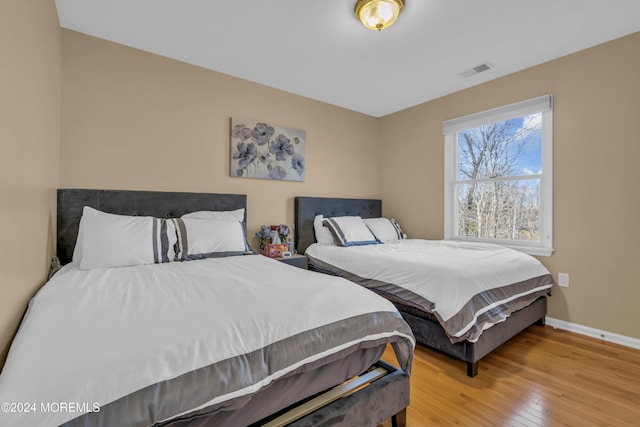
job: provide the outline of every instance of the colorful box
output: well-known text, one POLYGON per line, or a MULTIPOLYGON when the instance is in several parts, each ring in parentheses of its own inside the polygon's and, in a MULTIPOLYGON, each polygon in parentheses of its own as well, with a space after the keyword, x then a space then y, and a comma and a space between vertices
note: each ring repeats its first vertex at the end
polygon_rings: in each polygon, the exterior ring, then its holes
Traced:
POLYGON ((287 243, 279 244, 275 244, 266 243, 264 246, 263 254, 268 257, 281 257, 283 252, 289 252, 289 247, 287 243))

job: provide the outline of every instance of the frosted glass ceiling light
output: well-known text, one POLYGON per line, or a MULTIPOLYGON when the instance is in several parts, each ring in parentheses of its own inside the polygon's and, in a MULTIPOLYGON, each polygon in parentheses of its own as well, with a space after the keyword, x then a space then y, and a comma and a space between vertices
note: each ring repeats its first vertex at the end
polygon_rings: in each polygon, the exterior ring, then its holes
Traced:
POLYGON ((358 0, 355 5, 355 14, 364 26, 370 29, 379 31, 392 25, 396 20, 404 6, 404 0, 358 0))

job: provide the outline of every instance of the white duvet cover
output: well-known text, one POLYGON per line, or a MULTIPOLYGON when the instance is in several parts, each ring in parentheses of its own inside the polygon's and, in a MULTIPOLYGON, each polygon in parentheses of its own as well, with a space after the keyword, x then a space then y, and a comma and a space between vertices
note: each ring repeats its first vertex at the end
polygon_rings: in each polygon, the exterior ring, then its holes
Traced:
POLYGON ((521 308, 547 292, 552 286, 552 278, 548 271, 538 260, 524 253, 497 245, 480 243, 408 239, 382 244, 353 247, 343 247, 317 243, 308 247, 305 253, 318 268, 341 276, 395 298, 399 301, 435 315, 453 342, 463 340, 476 341, 483 330, 505 319, 515 309, 521 308))
MULTIPOLYGON (((121 420, 123 425, 147 425, 199 408, 251 393, 299 366, 363 341, 396 335, 408 348, 414 344, 411 332, 400 323, 369 329, 360 335, 328 342, 334 334, 327 326, 344 322, 365 323, 366 316, 390 319, 399 316, 392 304, 372 293, 344 280, 297 269, 259 255, 252 255, 163 264, 82 271, 72 264, 62 269, 34 297, 12 346, 0 378, 0 402, 10 403, 0 414, 0 427, 58 425, 93 413, 120 417, 131 404, 141 414, 142 420, 121 420), (251 364, 242 367, 251 374, 240 382, 241 372, 232 372, 228 379, 211 381, 221 391, 198 401, 192 398, 182 382, 189 373, 202 372, 231 360, 241 363, 245 355, 260 352, 266 371, 251 364), (306 347, 316 347, 313 353, 296 355, 284 349, 298 348, 292 337, 308 339, 306 347), (179 395, 174 403, 163 402, 153 390, 159 384, 179 395), (130 398, 146 394, 153 394, 149 403, 130 398), (309 341, 308 331, 315 331, 323 340, 309 341), (231 389, 224 389, 220 383, 229 381, 231 389)), ((100 422, 108 424, 109 417, 100 422)))

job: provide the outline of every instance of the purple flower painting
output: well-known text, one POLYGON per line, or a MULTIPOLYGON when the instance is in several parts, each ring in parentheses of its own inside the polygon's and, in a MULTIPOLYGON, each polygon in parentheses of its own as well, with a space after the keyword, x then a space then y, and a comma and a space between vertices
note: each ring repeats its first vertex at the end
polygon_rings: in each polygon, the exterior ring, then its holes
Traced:
POLYGON ((288 128, 263 122, 238 118, 233 117, 231 121, 231 176, 277 180, 304 181, 305 174, 306 131, 288 128))

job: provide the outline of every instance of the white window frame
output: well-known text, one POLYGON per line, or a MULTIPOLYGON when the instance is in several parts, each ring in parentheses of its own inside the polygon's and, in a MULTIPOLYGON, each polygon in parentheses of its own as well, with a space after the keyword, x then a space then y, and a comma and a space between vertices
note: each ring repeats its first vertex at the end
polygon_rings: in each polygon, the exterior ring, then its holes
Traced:
POLYGON ((549 256, 553 253, 553 150, 553 99, 551 95, 547 95, 531 99, 443 122, 443 132, 445 143, 445 201, 445 231, 444 236, 446 240, 458 240, 494 243, 513 248, 532 255, 549 256), (458 164, 457 153, 458 144, 456 132, 535 113, 542 113, 542 174, 533 176, 540 179, 540 242, 532 242, 459 236, 455 236, 455 229, 458 222, 455 196, 455 187, 458 175, 457 164, 458 164))

